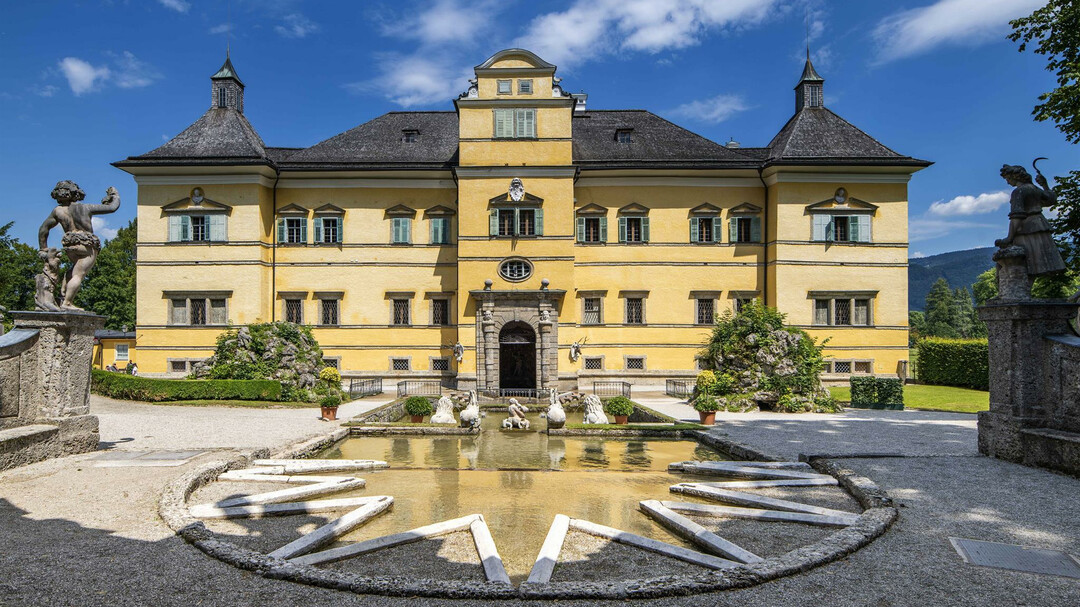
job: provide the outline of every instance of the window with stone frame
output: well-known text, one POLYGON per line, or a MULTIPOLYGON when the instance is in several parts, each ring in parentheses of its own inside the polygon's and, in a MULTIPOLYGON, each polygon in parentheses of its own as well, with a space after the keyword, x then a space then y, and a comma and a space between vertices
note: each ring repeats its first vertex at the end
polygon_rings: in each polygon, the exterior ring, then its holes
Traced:
POLYGON ((170 372, 175 373, 186 373, 188 370, 188 360, 170 360, 169 363, 170 372))
POLYGON ((736 313, 741 312, 745 306, 749 304, 754 298, 734 298, 734 309, 736 313))
POLYGON ((603 370, 603 357, 595 356, 597 357, 584 357, 584 370, 603 370))
POLYGON ((393 313, 392 325, 406 326, 411 324, 410 311, 410 300, 405 298, 401 299, 393 299, 392 302, 393 313))
POLYGON ((628 297, 625 301, 625 324, 644 324, 644 299, 640 297, 628 297))
POLYGON ((703 325, 710 325, 714 323, 715 319, 715 299, 711 298, 698 298, 696 301, 696 324, 703 325))
POLYGON ((498 79, 497 82, 497 94, 512 94, 512 80, 508 79, 498 79))
POLYGON ((595 325, 602 324, 602 298, 598 297, 585 297, 583 300, 582 324, 595 325))
POLYGON ((443 298, 435 298, 430 300, 431 312, 431 321, 432 325, 444 326, 451 325, 449 299, 443 298))
POLYGON ((581 217, 584 225, 584 236, 581 242, 594 243, 604 242, 606 240, 601 233, 602 218, 598 217, 581 217))
POLYGON ((207 313, 206 300, 201 298, 189 300, 189 325, 207 325, 207 313))
POLYGON ((533 94, 533 79, 518 79, 518 94, 533 94))
POLYGON ((320 324, 326 326, 335 326, 340 324, 340 300, 336 298, 324 298, 320 300, 320 324))
POLYGON ((864 297, 854 297, 836 296, 829 298, 814 298, 814 305, 813 324, 825 326, 872 326, 872 299, 864 297))
POLYGON ((298 298, 289 298, 283 300, 284 306, 284 317, 286 322, 297 324, 303 324, 303 300, 298 298))
POLYGON ((450 365, 449 358, 445 357, 440 357, 436 358, 431 358, 431 371, 450 371, 450 365))
POLYGON ((192 325, 196 326, 211 325, 224 325, 228 323, 227 316, 227 300, 223 298, 188 297, 190 298, 174 298, 170 300, 171 312, 169 321, 173 325, 192 325))
POLYGON ((628 356, 625 360, 625 368, 628 370, 645 370, 645 357, 641 356, 628 356))
POLYGON ((722 225, 720 217, 715 216, 703 216, 699 217, 693 217, 690 221, 690 241, 693 243, 712 243, 719 242, 720 234, 720 229, 722 225))
POLYGON ((323 360, 324 364, 328 367, 340 370, 341 366, 340 357, 325 357, 324 355, 323 360))
POLYGON ((620 242, 629 243, 639 243, 648 242, 649 221, 648 217, 633 216, 619 217, 620 225, 620 242))
POLYGON ((391 358, 391 369, 394 371, 407 371, 411 370, 411 360, 408 358, 391 358))

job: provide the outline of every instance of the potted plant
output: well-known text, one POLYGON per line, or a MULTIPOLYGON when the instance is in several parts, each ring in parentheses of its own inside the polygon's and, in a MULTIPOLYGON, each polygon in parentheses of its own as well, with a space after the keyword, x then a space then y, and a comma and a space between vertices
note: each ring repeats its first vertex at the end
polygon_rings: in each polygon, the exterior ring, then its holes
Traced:
POLYGON ((408 398, 405 402, 405 410, 411 417, 411 423, 423 423, 424 417, 433 413, 433 408, 430 401, 426 398, 421 396, 414 396, 408 398))
POLYGON ((612 415, 615 419, 615 423, 624 425, 627 424, 628 417, 634 412, 634 406, 632 401, 625 397, 620 396, 609 399, 604 405, 604 410, 608 415, 612 415))
POLYGON ((701 393, 694 401, 693 405, 695 410, 699 412, 700 423, 704 425, 713 425, 715 422, 715 413, 722 408, 715 397, 709 394, 701 393))
POLYGON ((336 412, 342 401, 341 397, 335 394, 331 394, 324 397, 320 402, 321 414, 323 418, 329 421, 333 421, 336 420, 336 412))

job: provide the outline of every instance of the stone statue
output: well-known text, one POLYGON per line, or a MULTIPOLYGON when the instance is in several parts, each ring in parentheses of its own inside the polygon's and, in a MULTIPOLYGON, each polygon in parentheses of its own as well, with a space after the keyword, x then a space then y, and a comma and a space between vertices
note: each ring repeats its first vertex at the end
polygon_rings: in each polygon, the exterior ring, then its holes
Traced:
POLYGON ((508 195, 510 199, 515 202, 521 202, 524 198, 525 191, 522 180, 516 177, 511 180, 509 188, 508 195))
POLYGON ((453 412, 454 406, 452 400, 447 396, 443 396, 437 401, 436 408, 436 412, 430 417, 430 423, 437 424, 454 424, 456 421, 453 412))
POLYGON ((477 394, 475 390, 470 390, 468 394, 469 398, 467 407, 460 413, 460 423, 461 427, 474 428, 480 426, 480 411, 478 403, 477 394))
MULTIPOLYGON (((48 245, 49 232, 59 224, 65 232, 61 242, 68 259, 74 264, 63 278, 61 309, 70 310, 82 310, 73 303, 86 275, 94 264, 101 246, 100 241, 93 232, 92 219, 94 215, 113 213, 120 207, 120 198, 115 187, 109 187, 100 204, 88 204, 79 202, 85 198, 85 193, 74 182, 65 180, 57 183, 50 196, 58 203, 39 229, 39 255, 46 263, 46 277, 51 256, 48 245)), ((55 309, 55 303, 49 307, 39 300, 38 307, 45 310, 55 309)), ((42 297, 41 289, 43 285, 39 282, 38 297, 42 297)), ((45 299, 52 301, 51 297, 45 299)))
POLYGON ((510 416, 503 421, 502 426, 503 429, 529 429, 530 423, 524 414, 529 410, 516 399, 511 397, 508 411, 510 416))
POLYGON ((464 358, 465 348, 460 342, 456 342, 452 348, 453 355, 457 363, 462 363, 464 358))
POLYGON ((547 425, 548 429, 556 429, 561 428, 565 425, 566 419, 566 413, 555 389, 549 389, 549 406, 547 410, 547 425))
POLYGON ((603 410, 603 406, 601 401, 596 395, 592 394, 585 397, 585 413, 584 424, 608 424, 609 420, 603 410))
POLYGON ((35 300, 37 309, 48 311, 59 311, 59 307, 56 302, 56 291, 60 283, 60 267, 61 255, 59 250, 50 247, 38 253, 44 262, 42 273, 35 276, 36 289, 35 300))
POLYGON ((572 343, 570 347, 569 354, 572 362, 576 362, 580 358, 582 351, 583 345, 587 342, 587 338, 583 338, 585 339, 578 340, 572 343))
POLYGON ((1051 227, 1042 212, 1043 208, 1055 206, 1057 200, 1046 179, 1034 164, 1037 174, 1038 187, 1033 183, 1030 175, 1023 166, 1015 165, 1003 165, 999 174, 1016 189, 1011 193, 1008 236, 994 243, 1001 249, 995 256, 996 261, 999 255, 1015 257, 1018 251, 1009 252, 1010 247, 1022 248, 1026 263, 1027 276, 1034 277, 1056 273, 1065 269, 1065 265, 1051 234, 1051 227))

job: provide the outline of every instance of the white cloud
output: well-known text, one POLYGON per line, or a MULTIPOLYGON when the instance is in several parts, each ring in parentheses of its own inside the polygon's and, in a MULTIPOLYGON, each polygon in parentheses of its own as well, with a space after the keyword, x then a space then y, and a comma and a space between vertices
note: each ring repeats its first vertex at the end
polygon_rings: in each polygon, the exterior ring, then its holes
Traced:
POLYGON ((877 62, 882 63, 923 53, 941 45, 975 45, 993 40, 1002 40, 1010 20, 1026 15, 1045 4, 1047 0, 940 0, 928 6, 898 12, 881 20, 875 28, 873 35, 878 45, 877 62))
POLYGON ((292 13, 284 17, 281 25, 275 26, 275 30, 281 35, 288 38, 303 38, 319 30, 319 26, 300 13, 292 13))
POLYGON ((478 33, 486 31, 497 13, 499 6, 492 0, 480 0, 464 3, 460 0, 434 0, 426 9, 412 12, 412 17, 382 27, 384 35, 418 40, 427 45, 475 41, 478 33))
POLYGON ((214 35, 219 34, 224 34, 232 31, 233 29, 232 24, 220 24, 209 29, 207 32, 214 35))
POLYGON ((345 88, 356 93, 380 92, 392 102, 406 108, 448 101, 467 88, 468 79, 472 77, 472 70, 465 68, 452 66, 449 62, 415 55, 406 56, 396 55, 385 55, 378 60, 381 75, 371 81, 346 84, 345 88))
POLYGON ((95 216, 91 218, 93 231, 105 240, 115 238, 118 232, 118 229, 107 227, 107 223, 104 219, 95 216))
POLYGON ((58 91, 58 87, 50 84, 41 87, 33 92, 42 97, 52 97, 58 91))
POLYGON ((938 201, 931 204, 927 214, 941 217, 958 216, 966 216, 990 213, 995 211, 1010 201, 1010 193, 1006 191, 998 191, 996 192, 983 193, 976 196, 966 195, 957 196, 948 201, 938 201))
POLYGON ((959 230, 974 229, 986 230, 995 228, 1003 230, 1003 226, 999 224, 952 220, 946 220, 922 217, 909 220, 909 242, 918 242, 930 240, 950 235, 959 230))
POLYGON ((706 31, 717 29, 734 29, 758 24, 770 15, 777 0, 727 0, 723 2, 712 0, 575 0, 567 10, 540 15, 531 22, 528 33, 518 38, 515 45, 530 49, 546 60, 564 67, 582 63, 587 59, 624 51, 642 51, 652 53, 695 46, 706 31))
POLYGON ((915 251, 910 253, 910 258, 922 258, 926 257, 926 254, 920 251, 915 251))
POLYGON ((702 122, 713 123, 723 122, 735 114, 750 108, 740 95, 728 94, 721 94, 708 99, 697 100, 681 105, 670 112, 674 115, 684 117, 702 122))
POLYGON ((139 88, 148 86, 160 78, 160 74, 150 66, 137 58, 130 51, 125 51, 116 57, 112 80, 121 88, 139 88))
POLYGON ((158 0, 159 3, 165 7, 181 13, 186 13, 190 8, 190 3, 184 0, 158 0))
POLYGON ((107 66, 96 67, 81 59, 73 57, 66 57, 59 62, 59 67, 66 78, 73 93, 78 96, 97 89, 112 74, 107 66))

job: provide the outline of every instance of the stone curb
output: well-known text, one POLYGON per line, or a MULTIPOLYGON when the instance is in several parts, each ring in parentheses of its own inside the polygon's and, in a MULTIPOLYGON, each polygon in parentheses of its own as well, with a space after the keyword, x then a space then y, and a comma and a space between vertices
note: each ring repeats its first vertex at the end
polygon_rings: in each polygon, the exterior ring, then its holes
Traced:
MULTIPOLYGON (((207 462, 170 483, 162 495, 159 511, 164 522, 179 535, 209 556, 269 579, 290 581, 324 588, 384 596, 465 599, 646 599, 708 593, 744 588, 812 569, 846 557, 885 533, 899 515, 887 493, 869 479, 858 475, 825 458, 802 456, 818 471, 835 477, 865 509, 854 524, 833 533, 817 542, 755 564, 700 574, 613 582, 571 582, 523 583, 517 589, 504 583, 430 580, 390 576, 371 577, 295 564, 265 555, 220 539, 188 512, 187 499, 196 489, 212 481, 224 471, 248 466, 253 459, 267 457, 265 449, 224 460, 207 462)), ((326 435, 284 447, 273 452, 275 458, 308 458, 349 434, 347 427, 326 435)), ((691 431, 700 442, 726 450, 735 457, 756 460, 772 460, 753 448, 701 431, 691 431)))

